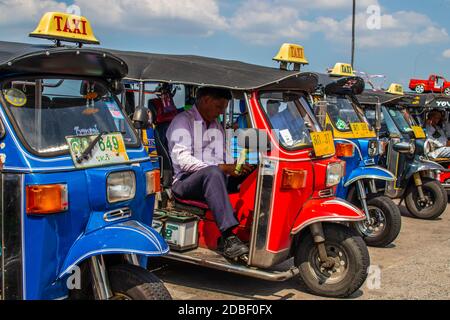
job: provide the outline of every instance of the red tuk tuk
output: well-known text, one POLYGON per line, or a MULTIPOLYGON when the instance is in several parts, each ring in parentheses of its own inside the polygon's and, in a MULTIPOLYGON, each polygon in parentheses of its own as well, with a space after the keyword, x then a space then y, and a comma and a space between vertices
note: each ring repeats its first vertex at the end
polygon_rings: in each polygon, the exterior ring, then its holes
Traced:
MULTIPOLYGON (((223 116, 222 124, 228 129, 239 123, 240 132, 246 135, 256 134, 260 140, 257 148, 248 150, 256 159, 257 169, 245 179, 237 192, 228 195, 240 224, 236 231, 240 239, 248 244, 250 249, 247 259, 232 261, 225 259, 216 249, 221 234, 206 203, 175 198, 170 191, 172 173, 170 151, 162 140, 165 134, 157 122, 155 128, 156 147, 161 158, 163 189, 160 204, 161 211, 168 215, 167 220, 161 219, 163 233, 171 248, 171 252, 165 258, 171 259, 271 281, 282 281, 298 276, 312 293, 332 297, 347 297, 360 288, 366 278, 370 261, 367 248, 363 240, 347 224, 365 219, 364 213, 349 203, 335 197, 336 188, 344 173, 346 163, 336 158, 331 132, 324 132, 316 119, 307 100, 308 95, 317 87, 318 80, 315 74, 281 70, 243 63, 196 56, 181 56, 112 51, 126 61, 129 66, 128 80, 139 88, 139 107, 143 107, 147 100, 145 94, 150 86, 160 83, 182 86, 185 93, 195 93, 196 88, 207 86, 229 89, 233 96, 229 109, 223 116), (285 112, 287 127, 274 123, 267 106, 274 102, 278 105, 279 113, 285 112), (178 215, 178 221, 193 218, 196 222, 188 228, 186 223, 170 224, 171 215, 178 215), (179 233, 183 229, 184 239, 172 239, 174 231, 179 233), (195 240, 187 246, 182 246, 188 236, 195 240), (293 265, 279 266, 293 257, 293 265)), ((249 148, 247 144, 239 142, 239 148, 249 148)))

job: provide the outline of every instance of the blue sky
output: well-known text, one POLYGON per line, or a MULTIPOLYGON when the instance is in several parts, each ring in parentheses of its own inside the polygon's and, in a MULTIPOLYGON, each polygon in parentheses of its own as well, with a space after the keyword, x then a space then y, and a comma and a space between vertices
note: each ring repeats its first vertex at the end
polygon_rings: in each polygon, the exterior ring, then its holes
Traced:
MULTIPOLYGON (((272 60, 282 42, 298 43, 303 45, 310 63, 304 70, 323 71, 338 61, 350 62, 350 30, 351 0, 148 0, 76 0, 72 1, 44 0, 0 0, 0 39, 5 41, 34 42, 42 44, 43 40, 27 38, 27 34, 35 28, 41 15, 47 11, 66 11, 69 6, 74 5, 81 10, 81 14, 90 19, 97 37, 101 40, 102 46, 119 49, 178 54, 195 54, 242 61, 270 66, 277 66, 272 60)), ((411 77, 425 77, 432 73, 438 73, 450 78, 450 23, 448 17, 450 10, 450 0, 358 0, 356 69, 370 74, 382 74, 386 76, 385 87, 391 82, 398 82, 406 85, 411 77), (371 17, 367 10, 372 4, 380 8, 380 29, 369 30, 366 23, 371 17)))

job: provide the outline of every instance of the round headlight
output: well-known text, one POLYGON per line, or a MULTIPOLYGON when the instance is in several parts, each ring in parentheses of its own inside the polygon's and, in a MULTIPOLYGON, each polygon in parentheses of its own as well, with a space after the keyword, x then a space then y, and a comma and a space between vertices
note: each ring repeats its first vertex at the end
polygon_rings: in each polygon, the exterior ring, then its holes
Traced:
POLYGON ((410 154, 414 154, 416 149, 415 143, 410 143, 410 154))

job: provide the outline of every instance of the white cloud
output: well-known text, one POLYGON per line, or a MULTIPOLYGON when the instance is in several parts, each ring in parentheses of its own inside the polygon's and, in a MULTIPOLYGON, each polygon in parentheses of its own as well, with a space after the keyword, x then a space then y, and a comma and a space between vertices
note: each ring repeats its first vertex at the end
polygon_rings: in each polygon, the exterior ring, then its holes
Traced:
POLYGON ((0 0, 0 26, 19 26, 25 24, 31 24, 36 25, 39 20, 44 13, 50 11, 65 11, 68 6, 64 3, 52 0, 44 0, 40 1, 32 0, 0 0))
POLYGON ((226 19, 220 15, 219 8, 216 0, 143 0, 139 1, 133 0, 76 0, 75 2, 81 9, 81 13, 90 19, 92 23, 115 30, 140 31, 146 31, 148 35, 155 34, 168 34, 175 33, 202 35, 209 35, 218 30, 226 29, 227 26, 226 19))
POLYGON ((449 59, 450 59, 450 49, 448 49, 443 52, 443 57, 449 59))

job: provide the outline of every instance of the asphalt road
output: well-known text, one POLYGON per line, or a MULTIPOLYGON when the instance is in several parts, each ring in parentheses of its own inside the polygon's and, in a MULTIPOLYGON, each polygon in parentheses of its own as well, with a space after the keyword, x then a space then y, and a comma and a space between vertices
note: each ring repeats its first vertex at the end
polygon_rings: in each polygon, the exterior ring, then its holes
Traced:
MULTIPOLYGON (((445 213, 437 221, 429 221, 419 220, 409 217, 406 209, 401 207, 403 218, 402 230, 397 240, 388 248, 369 248, 372 268, 368 280, 350 299, 444 299, 450 299, 450 204, 445 213)), ((303 300, 308 299, 324 299, 307 293, 300 286, 296 279, 278 283, 260 280, 182 263, 164 260, 156 262, 162 266, 156 273, 165 283, 174 298, 179 300, 252 299, 266 299, 270 300, 287 299, 303 300)))

